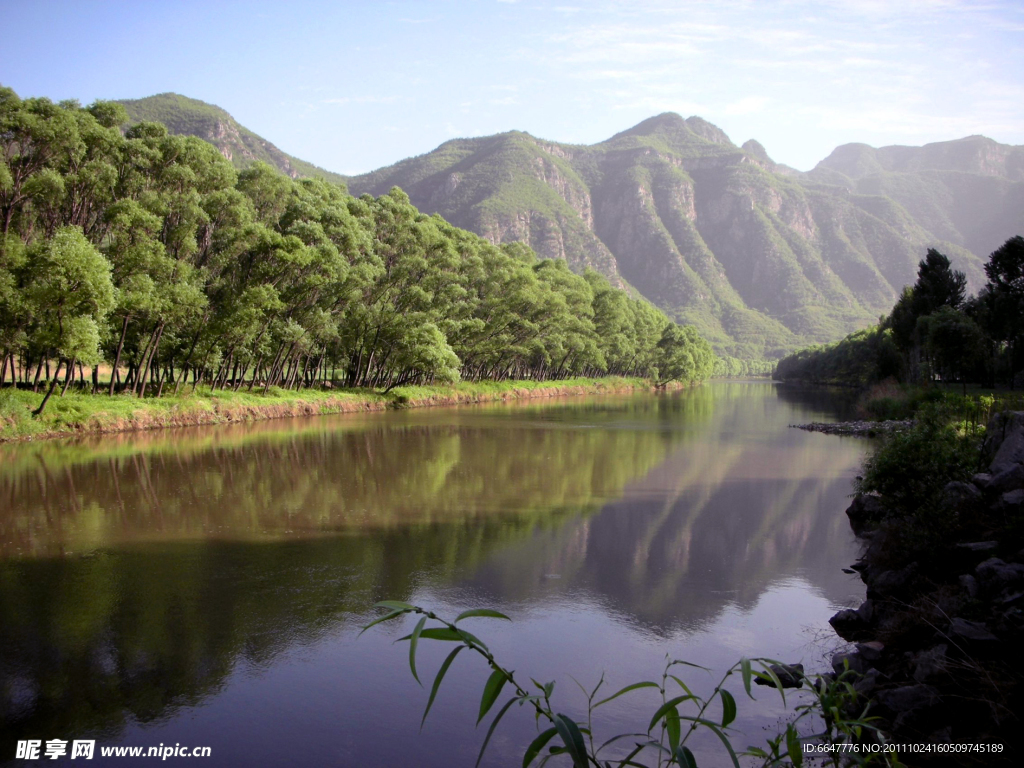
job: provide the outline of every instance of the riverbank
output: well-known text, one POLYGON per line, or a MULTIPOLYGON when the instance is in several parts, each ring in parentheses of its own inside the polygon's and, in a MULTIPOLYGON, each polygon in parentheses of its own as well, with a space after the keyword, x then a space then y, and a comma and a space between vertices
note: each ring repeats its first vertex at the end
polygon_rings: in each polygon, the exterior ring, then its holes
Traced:
POLYGON ((794 424, 789 427, 808 431, 844 436, 873 437, 894 432, 900 432, 910 429, 914 423, 910 420, 901 420, 899 421, 862 421, 840 422, 813 422, 805 424, 794 424))
POLYGON ((847 666, 863 675, 855 687, 873 700, 872 714, 893 743, 918 745, 915 765, 945 765, 954 756, 958 765, 1009 764, 1021 745, 1020 716, 1024 708, 1024 673, 1018 660, 1024 629, 1024 412, 997 415, 988 424, 984 443, 974 449, 974 469, 943 477, 921 460, 914 447, 916 440, 934 455, 945 449, 929 434, 898 436, 901 441, 884 460, 870 459, 865 475, 886 473, 881 490, 857 495, 847 512, 853 530, 864 542, 864 556, 852 566, 867 586, 867 599, 856 609, 841 610, 830 621, 839 636, 856 646, 832 659, 837 672, 847 666), (903 464, 883 464, 897 458, 903 464))
POLYGON ((305 416, 430 406, 464 404, 529 398, 618 393, 655 389, 649 380, 637 378, 607 377, 598 379, 579 378, 557 381, 462 382, 454 385, 398 387, 386 394, 368 390, 304 390, 296 392, 272 388, 267 394, 218 390, 213 392, 201 387, 193 394, 140 399, 125 395, 113 396, 68 392, 64 398, 53 396, 40 418, 30 415, 43 396, 26 390, 0 389, 0 442, 47 439, 94 433, 111 433, 305 416))

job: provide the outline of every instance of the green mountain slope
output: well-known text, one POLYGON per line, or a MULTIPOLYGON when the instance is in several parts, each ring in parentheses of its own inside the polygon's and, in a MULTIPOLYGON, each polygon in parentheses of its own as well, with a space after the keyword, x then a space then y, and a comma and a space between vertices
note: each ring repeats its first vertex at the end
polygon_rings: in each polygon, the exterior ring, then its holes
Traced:
POLYGON ((164 123, 173 134, 197 136, 215 145, 221 153, 238 168, 243 168, 255 161, 264 161, 294 178, 320 176, 337 183, 344 183, 344 177, 287 154, 271 143, 241 125, 227 112, 219 107, 174 93, 164 93, 137 100, 121 100, 132 122, 150 121, 164 123))
POLYGON ((319 175, 347 183, 351 193, 380 195, 397 185, 407 192, 415 206, 496 242, 523 241, 544 257, 564 258, 576 272, 592 267, 620 286, 631 286, 676 319, 696 325, 721 353, 745 358, 776 357, 802 346, 833 340, 870 323, 891 307, 902 286, 913 282, 917 264, 929 246, 941 250, 967 275, 973 291, 984 282, 982 264, 992 250, 1024 228, 1024 147, 1007 146, 979 136, 918 147, 872 148, 859 143, 839 147, 808 174, 774 162, 754 139, 738 148, 722 130, 700 118, 663 113, 590 147, 542 140, 520 131, 446 142, 433 151, 360 176, 344 178, 293 158, 241 126, 220 108, 170 93, 145 99, 123 102, 133 120, 159 120, 175 132, 196 135, 212 142, 238 167, 261 159, 294 176, 319 175))
POLYGON ((872 148, 861 145, 844 146, 806 175, 774 162, 755 140, 738 147, 720 129, 699 118, 665 113, 590 147, 545 141, 520 132, 448 142, 430 153, 348 180, 352 192, 379 195, 394 186, 402 187, 421 210, 437 213, 496 242, 523 240, 544 256, 565 258, 577 270, 589 266, 631 285, 677 319, 693 323, 724 353, 743 357, 776 356, 797 346, 831 340, 865 325, 890 308, 899 291, 915 277, 916 265, 929 246, 943 250, 976 286, 983 281, 982 265, 989 252, 1024 226, 1024 147, 1007 147, 980 136, 926 147, 872 148))

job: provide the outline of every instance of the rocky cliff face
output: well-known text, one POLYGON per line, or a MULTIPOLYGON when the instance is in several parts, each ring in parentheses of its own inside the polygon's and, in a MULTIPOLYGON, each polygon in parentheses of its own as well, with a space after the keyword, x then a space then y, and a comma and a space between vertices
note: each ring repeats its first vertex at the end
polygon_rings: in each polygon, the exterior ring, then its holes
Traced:
POLYGON ((903 286, 914 281, 917 264, 928 247, 938 247, 968 276, 972 289, 985 282, 982 267, 986 255, 1024 225, 1024 150, 977 137, 923 147, 842 146, 807 175, 775 163, 756 140, 737 148, 721 130, 700 118, 667 114, 654 117, 595 146, 566 146, 517 132, 446 144, 434 152, 348 181, 353 193, 381 194, 396 184, 423 210, 435 212, 496 242, 524 241, 543 256, 566 259, 577 271, 588 266, 627 283, 680 320, 693 323, 723 352, 740 356, 776 356, 797 346, 834 339, 870 322, 889 309, 903 286))

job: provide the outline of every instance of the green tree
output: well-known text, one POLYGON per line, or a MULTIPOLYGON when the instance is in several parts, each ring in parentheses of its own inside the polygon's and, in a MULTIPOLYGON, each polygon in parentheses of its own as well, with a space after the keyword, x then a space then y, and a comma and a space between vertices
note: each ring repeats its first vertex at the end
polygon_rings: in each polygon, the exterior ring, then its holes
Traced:
POLYGON ((39 325, 36 332, 43 347, 54 350, 58 357, 58 365, 46 395, 33 415, 41 414, 54 389, 61 364, 66 366, 65 382, 70 381, 75 361, 91 364, 98 361, 99 326, 114 305, 114 290, 110 277, 110 264, 85 237, 78 227, 64 227, 30 253, 28 295, 37 308, 39 325))

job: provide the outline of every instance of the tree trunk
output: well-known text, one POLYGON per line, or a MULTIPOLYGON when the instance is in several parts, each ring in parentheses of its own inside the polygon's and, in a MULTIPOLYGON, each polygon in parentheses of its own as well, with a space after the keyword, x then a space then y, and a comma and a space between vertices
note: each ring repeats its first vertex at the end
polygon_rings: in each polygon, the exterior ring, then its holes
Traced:
POLYGON ((138 397, 144 397, 147 378, 161 338, 164 325, 162 322, 157 327, 151 340, 149 354, 140 365, 140 371, 138 379, 137 394, 138 397))
POLYGON ((60 397, 63 398, 74 376, 74 367, 76 360, 72 358, 66 369, 65 379, 63 385, 60 397))
POLYGON ((123 321, 122 328, 111 374, 111 379, 108 394, 113 397, 115 387, 115 373, 119 366, 129 321, 129 315, 126 315, 123 321))
POLYGON ((56 386, 57 380, 56 374, 59 372, 61 366, 62 360, 58 360, 57 368, 54 376, 50 381, 50 385, 47 392, 39 406, 32 413, 32 415, 38 417, 42 413, 56 386))

